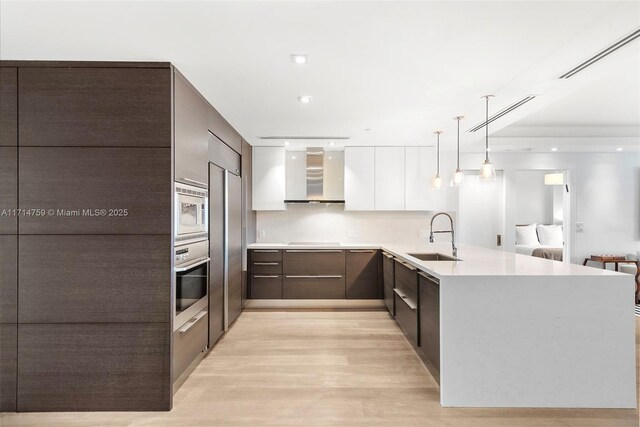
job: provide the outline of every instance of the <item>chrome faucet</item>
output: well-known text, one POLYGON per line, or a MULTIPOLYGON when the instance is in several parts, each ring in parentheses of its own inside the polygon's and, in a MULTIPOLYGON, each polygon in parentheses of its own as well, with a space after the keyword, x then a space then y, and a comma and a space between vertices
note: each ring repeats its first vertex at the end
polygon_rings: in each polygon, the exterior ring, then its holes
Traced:
POLYGON ((434 243, 434 233, 451 233, 451 240, 453 255, 455 257, 457 257, 457 248, 455 245, 454 222, 452 217, 448 213, 444 212, 439 212, 434 215, 431 220, 430 225, 430 235, 429 239, 430 243, 434 243), (436 217, 441 216, 439 215, 444 215, 448 217, 450 221, 451 226, 451 230, 441 230, 433 231, 433 224, 436 217))

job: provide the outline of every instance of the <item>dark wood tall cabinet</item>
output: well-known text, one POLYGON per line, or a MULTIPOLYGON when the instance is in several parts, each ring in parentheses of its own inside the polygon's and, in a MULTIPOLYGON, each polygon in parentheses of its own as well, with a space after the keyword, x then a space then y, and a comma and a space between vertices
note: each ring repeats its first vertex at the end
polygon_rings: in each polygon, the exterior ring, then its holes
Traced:
MULTIPOLYGON (((173 275, 173 182, 177 181, 209 183, 210 136, 214 135, 239 156, 250 152, 239 133, 203 98, 185 77, 168 62, 100 62, 0 61, 0 411, 170 410, 172 405, 173 275), (195 145, 187 150, 176 150, 177 142, 195 145), (194 151, 201 168, 190 167, 194 151), (18 210, 35 210, 28 215, 18 214, 18 210)), ((255 219, 243 203, 251 187, 240 187, 240 159, 235 167, 233 226, 235 242, 233 260, 233 318, 243 309, 242 253, 255 230, 255 219)), ((214 279, 211 296, 215 313, 202 327, 210 329, 213 343, 223 332, 221 289, 214 279)), ((212 265, 219 260, 218 245, 211 248, 212 265)), ((242 159, 242 169, 250 173, 250 158, 242 159)), ((212 195, 221 190, 222 181, 210 189, 212 195)), ((221 237, 213 220, 214 242, 221 237)))

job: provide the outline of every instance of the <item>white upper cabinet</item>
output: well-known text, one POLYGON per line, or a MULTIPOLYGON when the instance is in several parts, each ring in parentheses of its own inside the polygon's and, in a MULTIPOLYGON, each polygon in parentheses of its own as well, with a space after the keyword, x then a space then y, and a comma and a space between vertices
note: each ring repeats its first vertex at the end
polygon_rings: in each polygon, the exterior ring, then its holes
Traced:
POLYGON ((375 206, 374 202, 375 192, 374 187, 375 171, 375 152, 374 147, 345 147, 344 160, 345 169, 344 174, 344 186, 345 210, 374 210, 375 206))
POLYGON ((436 168, 436 150, 432 147, 405 147, 405 209, 420 211, 436 209, 439 190, 432 189, 432 179, 435 174, 436 168))
POLYGON ((285 151, 284 147, 253 147, 253 156, 252 160, 253 166, 252 182, 253 188, 252 206, 253 210, 285 210, 285 151))
POLYGON ((375 210, 405 210, 405 147, 375 147, 375 210))

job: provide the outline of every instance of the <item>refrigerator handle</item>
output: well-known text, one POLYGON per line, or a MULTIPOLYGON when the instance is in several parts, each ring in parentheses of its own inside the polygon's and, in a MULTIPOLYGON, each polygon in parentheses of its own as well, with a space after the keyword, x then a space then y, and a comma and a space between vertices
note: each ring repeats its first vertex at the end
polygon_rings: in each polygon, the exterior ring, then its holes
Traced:
POLYGON ((229 288, 229 282, 228 278, 229 268, 229 202, 228 190, 229 192, 229 172, 225 168, 224 173, 224 217, 223 221, 224 225, 224 237, 223 260, 224 267, 223 270, 223 297, 224 317, 223 315, 224 323, 224 331, 227 332, 229 327, 229 313, 228 309, 229 295, 228 296, 229 288))

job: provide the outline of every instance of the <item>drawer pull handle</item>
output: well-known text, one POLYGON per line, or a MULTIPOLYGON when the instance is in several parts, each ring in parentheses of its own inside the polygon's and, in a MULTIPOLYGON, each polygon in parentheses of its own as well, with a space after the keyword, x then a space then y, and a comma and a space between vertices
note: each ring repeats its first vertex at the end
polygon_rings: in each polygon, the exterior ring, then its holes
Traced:
POLYGON ((258 249, 252 251, 255 253, 276 253, 279 251, 277 250, 256 250, 258 249))
POLYGON ((372 250, 349 250, 350 253, 373 253, 376 251, 372 250))
POLYGON ((343 251, 339 250, 318 250, 320 249, 312 250, 295 250, 291 249, 293 250, 285 250, 285 252, 290 253, 340 253, 343 251))
POLYGON ((251 277, 256 278, 277 278, 280 276, 276 275, 254 275, 251 277))
POLYGON ((426 280, 432 283, 432 284, 439 285, 439 281, 433 277, 428 275, 428 274, 422 272, 418 272, 418 275, 425 279, 426 280))
POLYGON ((177 330, 181 333, 185 333, 190 329, 201 319, 207 314, 207 310, 204 310, 200 312, 184 325, 179 329, 177 330))
POLYGON ((392 255, 385 252, 382 252, 382 254, 386 257, 390 259, 394 259, 394 257, 392 255))
POLYGON ((256 265, 265 266, 276 266, 280 264, 277 262, 255 262, 252 264, 256 265))
POLYGON ((284 278, 289 278, 308 279, 312 278, 317 279, 326 279, 330 278, 332 279, 341 278, 344 276, 338 275, 288 275, 284 278))
POLYGON ((417 268, 410 264, 402 261, 397 261, 405 267, 413 271, 417 271, 417 268))
POLYGON ((394 288, 394 292, 401 298, 412 311, 414 311, 417 309, 417 305, 410 300, 407 296, 402 294, 397 288, 394 288))

